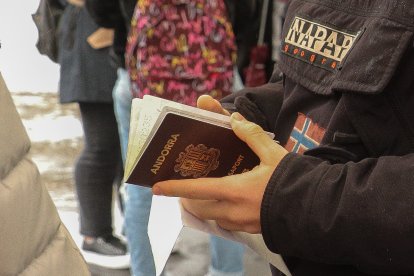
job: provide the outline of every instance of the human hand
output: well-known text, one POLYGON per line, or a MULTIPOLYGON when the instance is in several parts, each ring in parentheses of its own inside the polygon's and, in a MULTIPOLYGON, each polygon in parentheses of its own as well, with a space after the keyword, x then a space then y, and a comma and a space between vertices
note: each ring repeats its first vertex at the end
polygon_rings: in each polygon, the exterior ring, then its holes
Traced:
POLYGON ((197 107, 206 110, 211 111, 217 113, 226 115, 230 115, 230 113, 222 107, 219 101, 208 95, 201 95, 197 100, 197 107))
POLYGON ((231 114, 231 125, 236 135, 242 140, 247 143, 260 159, 260 164, 250 171, 241 174, 237 174, 220 178, 205 178, 178 180, 170 180, 156 183, 152 188, 154 195, 174 196, 183 198, 182 203, 184 208, 197 217, 204 220, 215 220, 222 228, 233 231, 242 231, 252 233, 261 233, 260 216, 260 209, 264 191, 269 180, 275 169, 281 160, 288 152, 269 137, 260 126, 246 120, 238 113, 231 114))

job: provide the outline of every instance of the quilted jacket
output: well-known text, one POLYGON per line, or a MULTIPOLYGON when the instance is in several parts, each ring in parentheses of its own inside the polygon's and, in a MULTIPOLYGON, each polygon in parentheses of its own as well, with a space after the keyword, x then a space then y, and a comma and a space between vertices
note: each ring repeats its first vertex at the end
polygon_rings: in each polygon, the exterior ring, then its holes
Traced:
POLYGON ((42 183, 37 167, 29 158, 30 141, 26 133, 3 79, 0 73, 0 205, 0 276, 19 275, 32 275, 36 276, 43 275, 75 275, 80 276, 89 275, 88 269, 78 249, 67 230, 60 220, 58 213, 45 187, 42 183))

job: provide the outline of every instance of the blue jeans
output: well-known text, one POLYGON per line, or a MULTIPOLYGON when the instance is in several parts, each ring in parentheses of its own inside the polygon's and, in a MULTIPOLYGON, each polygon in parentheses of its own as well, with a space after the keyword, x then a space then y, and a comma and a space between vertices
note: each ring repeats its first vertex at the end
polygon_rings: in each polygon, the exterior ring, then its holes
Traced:
MULTIPOLYGON (((155 267, 150 244, 147 232, 147 228, 152 198, 152 194, 151 189, 139 186, 127 184, 126 191, 127 193, 125 205, 125 231, 131 256, 131 272, 133 276, 148 276, 155 275, 155 267)), ((210 275, 215 276, 243 276, 243 263, 244 245, 212 236, 211 235, 210 242, 211 261, 209 271, 210 275)), ((118 78, 113 91, 114 103, 120 136, 123 161, 125 160, 128 138, 132 97, 130 90, 130 84, 128 74, 126 70, 120 68, 118 71, 118 78)))
MULTIPOLYGON (((150 189, 139 186, 126 184, 125 212, 124 225, 125 232, 131 257, 131 273, 135 276, 142 276, 155 275, 155 269, 150 242, 147 232, 147 228, 152 198, 152 193, 150 189)), ((128 141, 130 114, 132 95, 130 89, 130 83, 128 73, 125 69, 118 68, 118 77, 114 87, 113 92, 115 114, 117 119, 123 160, 125 163, 128 141)))

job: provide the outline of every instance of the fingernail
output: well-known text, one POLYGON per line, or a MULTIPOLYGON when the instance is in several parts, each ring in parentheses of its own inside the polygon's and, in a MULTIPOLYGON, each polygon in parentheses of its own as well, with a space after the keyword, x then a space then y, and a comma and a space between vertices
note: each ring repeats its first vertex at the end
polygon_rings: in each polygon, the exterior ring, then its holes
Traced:
POLYGON ((236 112, 232 114, 231 117, 233 119, 239 121, 245 120, 245 119, 240 113, 236 112))
POLYGON ((152 193, 155 195, 162 195, 162 191, 161 191, 160 187, 156 186, 153 186, 152 189, 152 193))

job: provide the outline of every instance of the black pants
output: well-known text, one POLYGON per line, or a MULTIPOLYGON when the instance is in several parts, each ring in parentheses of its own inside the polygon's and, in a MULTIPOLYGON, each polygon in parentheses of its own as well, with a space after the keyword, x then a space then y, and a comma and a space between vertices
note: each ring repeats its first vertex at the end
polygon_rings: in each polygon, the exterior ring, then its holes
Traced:
POLYGON ((80 211, 80 234, 95 237, 112 234, 112 197, 114 185, 119 185, 122 177, 122 164, 118 131, 112 103, 79 103, 80 110, 84 133, 84 147, 75 167, 75 182, 80 211))

